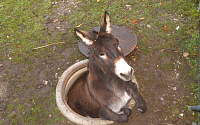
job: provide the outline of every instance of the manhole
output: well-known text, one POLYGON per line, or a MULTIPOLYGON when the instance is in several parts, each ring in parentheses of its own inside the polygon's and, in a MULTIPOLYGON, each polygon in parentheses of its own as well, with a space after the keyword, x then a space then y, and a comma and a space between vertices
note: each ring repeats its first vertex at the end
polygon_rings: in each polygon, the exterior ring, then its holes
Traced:
MULTIPOLYGON (((111 25, 111 34, 116 37, 119 41, 119 45, 123 51, 124 55, 125 56, 126 56, 132 52, 136 46, 137 44, 137 37, 135 33, 131 30, 125 27, 126 26, 111 25)), ((86 55, 84 56, 89 57, 90 51, 89 45, 88 47, 84 42, 80 40, 80 41, 78 45, 79 49, 83 55, 86 55)), ((100 26, 99 26, 97 27, 96 27, 88 31, 89 32, 94 31, 92 30, 99 31, 100 31, 100 26)))

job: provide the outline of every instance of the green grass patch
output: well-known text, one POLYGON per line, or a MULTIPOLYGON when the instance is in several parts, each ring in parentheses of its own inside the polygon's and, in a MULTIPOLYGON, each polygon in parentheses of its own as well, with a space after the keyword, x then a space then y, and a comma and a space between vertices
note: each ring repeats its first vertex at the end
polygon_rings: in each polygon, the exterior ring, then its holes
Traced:
POLYGON ((44 17, 48 14, 49 16, 52 12, 52 8, 50 11, 51 5, 51 0, 44 0, 46 1, 38 0, 9 0, 7 1, 2 1, 0 4, 0 28, 1 26, 0 33, 0 53, 4 56, 2 57, 6 59, 8 58, 12 61, 16 60, 19 62, 23 61, 23 55, 27 55, 27 52, 31 52, 32 49, 37 46, 46 44, 51 42, 48 33, 47 29, 44 25, 45 21, 44 17))

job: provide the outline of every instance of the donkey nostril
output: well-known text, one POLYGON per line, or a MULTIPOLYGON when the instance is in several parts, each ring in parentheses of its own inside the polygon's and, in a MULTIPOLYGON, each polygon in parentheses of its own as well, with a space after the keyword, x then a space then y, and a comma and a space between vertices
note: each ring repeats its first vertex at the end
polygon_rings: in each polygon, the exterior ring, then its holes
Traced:
POLYGON ((123 77, 125 77, 125 74, 121 73, 119 74, 123 77))
POLYGON ((131 74, 135 73, 134 72, 133 68, 131 68, 131 74))

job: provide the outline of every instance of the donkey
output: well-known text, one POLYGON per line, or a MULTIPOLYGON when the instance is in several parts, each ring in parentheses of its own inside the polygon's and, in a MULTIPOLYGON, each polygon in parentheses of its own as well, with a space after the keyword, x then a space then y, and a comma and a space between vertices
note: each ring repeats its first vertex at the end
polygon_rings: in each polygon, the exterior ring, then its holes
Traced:
POLYGON ((75 32, 90 48, 89 62, 88 66, 89 72, 85 76, 78 80, 76 84, 72 88, 67 96, 68 100, 68 104, 71 108, 73 110, 79 114, 85 116, 95 118, 101 118, 107 120, 111 120, 115 122, 126 123, 128 119, 131 114, 131 110, 128 106, 128 103, 132 97, 135 101, 137 106, 138 112, 143 113, 147 110, 146 104, 139 92, 136 83, 131 82, 134 76, 134 71, 132 67, 128 65, 124 58, 123 53, 120 47, 119 48, 119 43, 118 39, 114 37, 111 33, 111 23, 109 15, 107 11, 105 11, 104 19, 101 24, 100 30, 99 32, 93 31, 92 33, 88 33, 75 28, 75 32))

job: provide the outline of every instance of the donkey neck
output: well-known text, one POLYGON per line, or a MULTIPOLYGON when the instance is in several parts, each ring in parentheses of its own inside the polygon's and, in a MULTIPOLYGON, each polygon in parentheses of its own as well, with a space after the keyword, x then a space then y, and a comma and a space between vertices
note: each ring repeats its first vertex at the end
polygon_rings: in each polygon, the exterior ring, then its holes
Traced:
POLYGON ((108 70, 104 71, 106 70, 104 70, 98 65, 96 60, 95 59, 95 58, 90 57, 89 60, 89 74, 93 76, 91 77, 95 77, 93 78, 99 81, 109 81, 114 78, 117 78, 117 76, 112 72, 108 70))
POLYGON ((118 76, 114 74, 114 72, 108 70, 104 71, 103 70, 103 69, 99 67, 95 59, 90 57, 89 62, 89 75, 91 79, 92 77, 92 79, 97 81, 99 83, 104 86, 111 91, 115 93, 121 91, 121 92, 124 91, 125 87, 125 82, 122 81, 118 76))

